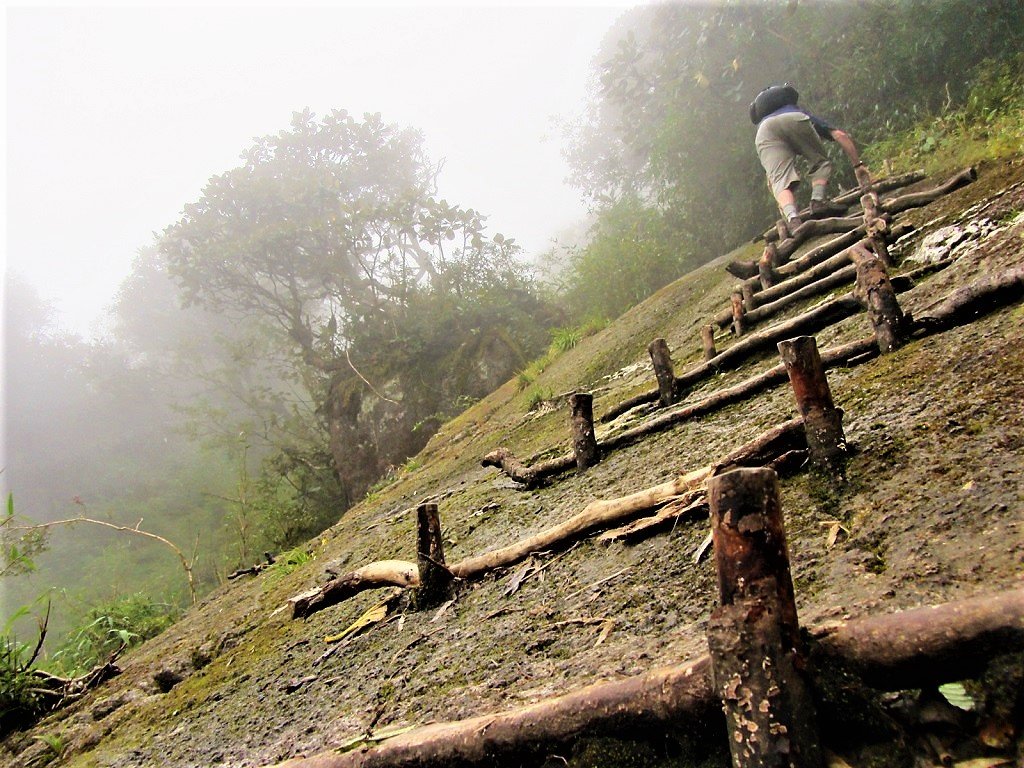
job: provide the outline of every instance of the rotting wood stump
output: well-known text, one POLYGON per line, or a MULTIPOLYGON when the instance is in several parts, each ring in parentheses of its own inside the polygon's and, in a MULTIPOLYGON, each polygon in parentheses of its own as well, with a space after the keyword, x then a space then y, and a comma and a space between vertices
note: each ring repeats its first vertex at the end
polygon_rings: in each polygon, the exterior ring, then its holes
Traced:
POLYGON ((670 405, 676 400, 675 375, 670 351, 665 338, 657 338, 648 346, 648 350, 659 388, 659 406, 666 407, 670 405))
POLYGON ((703 350, 703 356, 705 361, 712 359, 718 354, 715 344, 714 334, 716 328, 712 325, 704 325, 701 330, 701 335, 703 350))
POLYGON ((570 395, 569 400, 571 411, 571 429, 573 450, 578 471, 582 471, 595 464, 600 460, 600 452, 597 444, 593 420, 593 394, 576 392, 570 395))
POLYGON ((733 334, 738 337, 742 336, 745 330, 743 298, 742 291, 738 289, 732 292, 731 297, 732 327, 733 334))
POLYGON ((855 293, 858 299, 866 308, 881 352, 885 354, 893 352, 899 345, 906 334, 906 322, 884 264, 881 259, 867 251, 863 246, 857 246, 850 250, 857 267, 857 281, 855 293))
POLYGON ((847 454, 847 447, 842 425, 843 411, 835 407, 823 364, 814 337, 801 336, 778 343, 779 353, 787 372, 797 405, 798 412, 803 420, 808 446, 809 458, 813 467, 828 474, 842 474, 847 454))
POLYGON ((708 480, 708 494, 721 605, 712 612, 707 635, 716 692, 721 697, 729 733, 729 743, 735 768, 820 768, 823 764, 812 695, 800 671, 804 663, 776 473, 769 469, 750 468, 731 471, 708 480))
POLYGON ((437 503, 420 504, 417 510, 417 552, 418 570, 420 583, 415 592, 415 604, 417 609, 424 610, 434 608, 451 599, 454 593, 454 576, 447 566, 443 549, 442 533, 437 503))

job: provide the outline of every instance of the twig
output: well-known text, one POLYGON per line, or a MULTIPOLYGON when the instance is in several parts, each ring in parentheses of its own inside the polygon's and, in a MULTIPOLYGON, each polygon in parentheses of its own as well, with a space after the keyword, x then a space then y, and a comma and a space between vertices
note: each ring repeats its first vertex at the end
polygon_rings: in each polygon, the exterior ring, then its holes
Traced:
POLYGON ((88 523, 109 528, 115 530, 135 534, 161 542, 172 550, 178 558, 186 575, 192 603, 194 606, 197 602, 197 597, 192 568, 195 561, 189 562, 179 547, 167 539, 159 535, 139 529, 142 519, 134 526, 123 526, 83 516, 26 526, 14 526, 9 530, 27 531, 42 530, 63 525, 72 525, 78 523, 88 523))
POLYGON ((348 364, 354 373, 369 387, 371 391, 381 399, 396 405, 400 405, 397 401, 387 397, 379 392, 360 372, 354 365, 351 360, 348 347, 346 345, 345 353, 348 364))
POLYGON ((619 576, 629 571, 629 566, 609 576, 599 580, 587 586, 577 590, 566 596, 566 600, 618 577, 619 576))

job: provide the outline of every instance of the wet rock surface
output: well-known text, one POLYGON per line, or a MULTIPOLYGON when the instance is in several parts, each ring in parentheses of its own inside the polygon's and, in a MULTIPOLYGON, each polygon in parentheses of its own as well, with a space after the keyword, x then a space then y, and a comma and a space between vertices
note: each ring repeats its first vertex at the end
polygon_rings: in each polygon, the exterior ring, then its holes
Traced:
MULTIPOLYGON (((513 567, 473 583, 444 612, 400 610, 344 640, 330 641, 385 598, 382 592, 367 593, 297 622, 282 608, 289 597, 319 585, 327 571, 348 570, 379 559, 415 559, 415 504, 437 495, 449 562, 499 547, 566 519, 594 499, 622 496, 707 463, 796 413, 786 386, 669 429, 609 455, 584 474, 570 473, 530 491, 479 465, 479 457, 503 444, 522 457, 556 455, 569 449, 567 408, 529 414, 525 398, 510 382, 441 429, 418 458, 419 466, 361 505, 309 546, 315 560, 289 574, 273 568, 217 589, 174 626, 120 662, 124 672, 76 704, 0 746, 0 765, 14 768, 45 754, 34 735, 59 733, 68 745, 59 765, 116 767, 221 765, 256 766, 341 746, 369 733, 506 709, 605 680, 681 662, 706 652, 705 627, 716 598, 713 559, 693 560, 707 533, 707 520, 684 520, 668 531, 633 544, 581 542, 567 549, 534 555, 532 568, 513 567), (159 693, 149 688, 161 670, 181 678, 159 693)), ((852 450, 845 483, 836 486, 801 472, 781 485, 800 618, 804 625, 941 602, 1020 585, 1024 555, 1024 306, 1018 303, 951 331, 909 343, 891 355, 828 374, 852 450)), ((733 281, 722 268, 732 253, 669 286, 606 329, 555 360, 544 375, 551 391, 595 390, 595 415, 654 384, 645 349, 652 338, 666 338, 678 372, 702 359, 699 329, 726 304, 733 281)), ((960 227, 955 262, 899 298, 915 317, 958 286, 1024 261, 1024 166, 1009 164, 982 168, 977 182, 919 210, 899 215, 922 229, 901 251, 906 255, 940 227, 960 227)), ((606 765, 728 765, 728 752, 702 753, 680 735, 634 746, 585 739, 566 759, 581 766, 598 753, 606 765)), ((769 353, 699 385, 686 398, 698 398, 778 363, 769 353)), ((820 347, 860 338, 870 331, 863 313, 818 334, 820 347)), ((788 318, 811 303, 787 309, 788 318)), ((875 737, 865 724, 864 744, 875 737)))

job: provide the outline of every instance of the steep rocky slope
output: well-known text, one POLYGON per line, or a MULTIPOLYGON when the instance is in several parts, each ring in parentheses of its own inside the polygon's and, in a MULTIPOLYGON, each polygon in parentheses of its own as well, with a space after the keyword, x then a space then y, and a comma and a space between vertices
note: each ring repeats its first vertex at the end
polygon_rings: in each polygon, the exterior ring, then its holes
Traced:
MULTIPOLYGON (((386 557, 415 560, 415 505, 428 498, 439 504, 450 562, 497 547, 564 520, 595 499, 621 496, 706 464, 796 413, 788 386, 678 425, 614 453, 583 474, 566 474, 537 489, 525 490, 479 460, 500 444, 524 458, 557 454, 570 448, 564 400, 531 412, 512 381, 447 424, 411 464, 308 547, 315 559, 295 570, 276 568, 222 586, 171 628, 120 662, 123 672, 70 708, 2 744, 2 765, 134 766, 265 765, 414 725, 507 709, 585 685, 683 661, 706 651, 703 629, 715 599, 713 563, 693 557, 708 531, 706 519, 680 521, 673 529, 631 545, 586 540, 569 549, 537 554, 528 562, 471 584, 445 611, 417 613, 402 607, 381 622, 339 641, 331 640, 382 599, 382 592, 368 592, 302 620, 292 620, 285 601, 335 574, 386 557), (65 748, 59 760, 42 736, 59 736, 65 748)), ((1024 555, 1024 305, 1016 303, 969 324, 907 344, 893 354, 828 374, 853 450, 846 486, 832 489, 804 471, 782 481, 782 494, 802 623, 909 608, 1020 586, 1024 555)), ((593 391, 596 414, 654 385, 645 348, 655 336, 667 339, 679 371, 701 359, 699 328, 724 307, 735 280, 722 269, 730 258, 757 258, 761 247, 750 245, 686 275, 552 363, 538 383, 554 392, 593 391)), ((954 224, 967 233, 951 252, 956 261, 900 297, 902 306, 916 315, 957 287, 1024 262, 1024 160, 979 169, 979 181, 925 207, 898 215, 918 229, 896 248, 905 272, 927 236, 954 224)), ((582 743, 565 758, 575 765, 729 764, 724 746, 667 733, 660 743, 582 743)), ((686 399, 694 399, 771 367, 778 359, 767 352, 698 386, 686 399)), ((864 337, 870 330, 864 313, 817 333, 820 347, 864 337)), ((652 408, 643 407, 598 430, 598 437, 643 418, 652 408)), ((782 317, 795 315, 817 300, 788 309, 782 317)))

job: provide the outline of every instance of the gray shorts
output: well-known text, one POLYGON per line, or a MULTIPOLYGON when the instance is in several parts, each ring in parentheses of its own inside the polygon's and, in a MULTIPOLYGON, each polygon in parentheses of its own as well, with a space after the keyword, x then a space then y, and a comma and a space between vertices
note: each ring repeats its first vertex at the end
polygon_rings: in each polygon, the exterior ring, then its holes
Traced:
POLYGON ((833 166, 827 155, 823 142, 815 130, 808 116, 800 112, 788 112, 761 120, 756 135, 755 144, 760 161, 765 171, 770 187, 774 195, 800 182, 801 178, 795 164, 797 156, 802 156, 809 162, 811 181, 828 182, 833 166))

